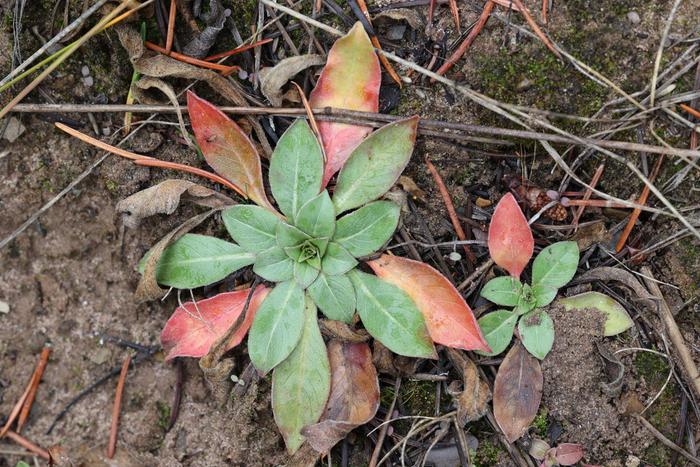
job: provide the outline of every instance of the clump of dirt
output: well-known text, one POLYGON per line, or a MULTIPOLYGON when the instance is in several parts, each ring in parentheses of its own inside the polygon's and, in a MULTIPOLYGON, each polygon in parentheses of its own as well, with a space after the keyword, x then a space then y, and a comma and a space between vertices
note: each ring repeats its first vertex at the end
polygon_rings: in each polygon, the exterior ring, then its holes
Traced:
POLYGON ((629 420, 623 413, 623 403, 605 394, 600 387, 607 382, 604 364, 595 345, 603 339, 604 316, 592 309, 566 311, 563 307, 555 306, 548 311, 554 322, 556 334, 554 346, 542 364, 544 380, 543 406, 547 408, 550 418, 564 429, 558 442, 570 442, 583 444, 587 461, 595 463, 622 461, 630 454, 641 454, 651 442, 651 436, 637 423, 629 420))

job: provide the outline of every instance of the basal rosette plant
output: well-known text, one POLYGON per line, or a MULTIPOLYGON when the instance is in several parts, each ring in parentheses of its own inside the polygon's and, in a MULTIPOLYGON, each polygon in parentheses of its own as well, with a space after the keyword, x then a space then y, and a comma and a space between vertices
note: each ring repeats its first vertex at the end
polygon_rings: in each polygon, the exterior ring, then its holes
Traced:
MULTIPOLYGON (((372 418, 378 407, 378 383, 367 344, 341 344, 331 340, 328 351, 318 325, 318 311, 328 319, 353 324, 359 320, 372 337, 399 355, 436 359, 435 343, 471 350, 490 350, 467 303, 450 282, 429 265, 378 252, 391 238, 399 223, 400 211, 398 204, 380 198, 394 185, 410 159, 416 139, 418 120, 417 116, 391 123, 368 135, 367 129, 344 124, 320 126, 322 144, 305 119, 297 119, 281 136, 269 160, 268 182, 275 204, 270 202, 265 192, 260 159, 252 142, 232 120, 206 101, 189 92, 188 110, 197 143, 210 166, 220 175, 236 185, 254 204, 239 204, 223 209, 220 217, 233 242, 210 236, 186 234, 168 246, 159 257, 154 274, 159 284, 181 289, 191 289, 215 283, 248 266, 265 283, 255 288, 223 293, 208 299, 181 304, 169 320, 160 337, 169 359, 179 356, 203 357, 245 311, 245 320, 226 344, 229 349, 241 343, 246 335, 249 358, 261 375, 272 371, 272 408, 289 453, 295 453, 306 439, 304 433, 314 433, 313 448, 325 452, 354 427, 372 418), (356 420, 343 420, 343 408, 357 399, 369 401, 356 420), (357 388, 347 381, 348 377, 369 382, 357 388), (339 169, 332 193, 325 185, 339 169), (360 268, 362 260, 371 258, 365 271, 360 268), (341 434, 329 437, 327 426, 341 434)), ((377 58, 365 31, 359 24, 334 44, 311 100, 339 105, 347 95, 352 108, 376 110, 380 80, 377 58)))

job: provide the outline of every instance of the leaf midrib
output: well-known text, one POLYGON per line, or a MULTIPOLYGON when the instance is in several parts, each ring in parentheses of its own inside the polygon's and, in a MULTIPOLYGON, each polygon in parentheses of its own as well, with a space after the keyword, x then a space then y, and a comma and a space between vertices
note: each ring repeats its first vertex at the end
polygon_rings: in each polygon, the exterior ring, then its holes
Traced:
POLYGON ((159 265, 163 266, 180 265, 189 265, 204 262, 209 262, 215 260, 220 260, 224 261, 240 259, 248 259, 255 260, 255 255, 251 253, 247 253, 234 254, 219 256, 208 256, 185 260, 171 261, 160 262, 159 265))

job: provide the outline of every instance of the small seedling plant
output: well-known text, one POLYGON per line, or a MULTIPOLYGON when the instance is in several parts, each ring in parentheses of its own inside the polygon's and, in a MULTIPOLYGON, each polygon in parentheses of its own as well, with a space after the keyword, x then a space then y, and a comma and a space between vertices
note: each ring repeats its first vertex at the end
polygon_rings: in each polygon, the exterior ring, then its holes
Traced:
MULTIPOLYGON (((151 281, 177 289, 194 289, 214 284, 246 268, 252 268, 256 281, 202 300, 179 304, 160 335, 167 361, 176 357, 207 357, 214 347, 234 348, 247 336, 247 348, 252 364, 262 376, 272 372, 272 410, 290 455, 296 452, 306 440, 319 452, 326 452, 353 428, 374 418, 379 405, 379 384, 368 343, 323 338, 319 325, 319 313, 331 323, 344 323, 352 333, 360 323, 370 336, 398 355, 436 359, 435 343, 467 350, 491 351, 468 304, 450 282, 429 265, 380 252, 395 232, 400 218, 400 205, 383 197, 396 182, 413 153, 419 118, 402 119, 372 132, 369 128, 341 123, 318 122, 316 133, 305 119, 295 120, 280 137, 269 160, 268 181, 274 203, 266 195, 261 160, 254 144, 237 124, 210 103, 189 92, 187 106, 195 138, 205 160, 219 174, 205 173, 206 178, 220 180, 253 203, 218 207, 225 230, 233 241, 187 232, 206 217, 200 214, 165 237, 145 255, 139 267, 143 275, 137 294, 151 281)), ((334 45, 310 99, 311 107, 340 107, 377 112, 380 80, 379 63, 367 34, 359 23, 334 45)), ((172 180, 130 197, 141 196, 149 190, 172 197, 193 196, 206 206, 221 198, 204 187, 172 180)), ((203 175, 203 170, 190 168, 186 171, 203 175)), ((143 161, 143 156, 131 155, 132 160, 143 161)), ((146 199, 149 212, 155 203, 146 199)))
POLYGON ((491 352, 478 352, 490 356, 501 354, 511 342, 516 324, 521 342, 532 355, 541 360, 550 352, 554 341, 554 325, 545 308, 556 298, 558 290, 572 280, 576 272, 579 259, 579 250, 576 242, 570 241, 557 242, 546 247, 535 258, 532 265, 532 279, 531 284, 521 282, 520 277, 534 252, 534 241, 529 225, 513 195, 509 193, 498 202, 489 227, 488 241, 489 251, 493 261, 511 274, 497 277, 486 283, 481 292, 482 297, 500 306, 514 307, 510 310, 502 309, 486 314, 477 321, 490 347, 491 352))

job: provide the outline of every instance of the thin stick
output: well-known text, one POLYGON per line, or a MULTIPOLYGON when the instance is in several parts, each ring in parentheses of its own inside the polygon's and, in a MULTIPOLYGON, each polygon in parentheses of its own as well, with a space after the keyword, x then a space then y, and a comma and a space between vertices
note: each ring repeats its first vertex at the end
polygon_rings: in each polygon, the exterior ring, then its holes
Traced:
POLYGON ((397 377, 394 386, 394 396, 391 404, 387 411, 383 424, 378 436, 377 441, 370 460, 369 467, 376 467, 378 462, 382 447, 393 413, 398 397, 401 384, 401 377, 397 377))
POLYGON ((239 66, 227 66, 202 60, 172 51, 168 52, 165 48, 159 46, 149 41, 144 41, 144 45, 149 49, 163 54, 180 61, 204 68, 220 71, 228 73, 239 70, 239 66))
POLYGON ((107 458, 113 459, 116 449, 119 420, 122 398, 128 369, 131 362, 131 355, 128 354, 122 366, 116 390, 115 398, 112 413, 112 418, 109 442, 107 452, 107 458))
MULTIPOLYGON (((601 164, 596 170, 592 178, 590 183, 590 187, 595 188, 601 177, 606 164, 601 164)), ((573 219, 572 224, 574 228, 578 228, 578 223, 584 211, 586 206, 580 206, 575 215, 573 219)), ((592 194, 592 188, 587 188, 584 195, 582 199, 585 200, 589 200, 592 194)))
MULTIPOLYGON (((487 3, 485 4, 481 14, 476 23, 465 39, 440 68, 435 72, 439 75, 444 75, 466 52, 486 24, 495 5, 493 1, 487 0, 487 3)), ((435 81, 434 77, 431 82, 435 81)))
POLYGON ((537 24, 527 8, 523 4, 521 0, 512 0, 514 4, 520 8, 520 12, 524 17, 527 22, 530 26, 533 31, 537 36, 545 45, 549 49, 558 57, 562 59, 561 55, 537 24))
POLYGON ((681 455, 688 460, 694 464, 700 465, 700 459, 694 456, 667 438, 660 432, 649 422, 643 417, 635 414, 635 418, 649 431, 653 434, 655 438, 667 447, 671 449, 681 455))
POLYGON ((49 452, 43 449, 37 445, 33 443, 21 435, 9 429, 5 436, 17 444, 39 456, 48 461, 51 459, 49 452))
POLYGON ((176 13, 176 0, 171 0, 169 12, 168 26, 165 47, 165 53, 170 55, 172 48, 174 37, 174 33, 176 13))
POLYGON ((461 35, 461 28, 459 11, 456 0, 449 0, 449 5, 451 12, 452 16, 454 20, 458 35, 461 35))
MULTIPOLYGON (((633 229, 642 210, 635 208, 631 214, 629 220, 616 245, 616 252, 620 252, 624 247, 630 234, 633 229)), ((649 177, 650 182, 653 182, 658 175, 665 156, 660 155, 657 160, 653 169, 649 177)), ((637 201, 638 204, 643 205, 646 203, 650 192, 649 186, 645 184, 642 193, 637 201)))
POLYGON ((261 46, 273 41, 275 39, 267 38, 248 45, 240 46, 231 50, 217 54, 204 58, 204 61, 214 61, 241 53, 259 46, 261 46))
MULTIPOLYGON (((464 241, 467 239, 456 212, 450 195, 441 176, 436 168, 427 157, 425 162, 439 190, 445 204, 452 224, 459 240, 464 241)), ((476 257, 467 244, 463 244, 463 248, 467 257, 469 262, 473 265, 476 263, 476 257)))
POLYGON ((327 159, 323 143, 322 135, 318 126, 317 121, 314 115, 313 111, 307 98, 304 93, 303 89, 296 82, 292 81, 291 82, 296 88, 301 100, 305 110, 311 127, 316 137, 321 144, 320 145, 323 157, 324 163, 327 159))
MULTIPOLYGON (((604 148, 635 152, 646 152, 650 154, 664 154, 674 156, 700 159, 700 151, 673 147, 665 147, 631 142, 590 138, 571 137, 557 134, 493 127, 481 125, 464 124, 430 119, 420 119, 419 129, 432 128, 444 130, 454 130, 477 134, 545 141, 560 144, 569 144, 581 146, 598 146, 604 148)), ((122 112, 145 113, 176 113, 175 107, 168 105, 133 105, 113 104, 96 105, 74 104, 19 104, 10 111, 20 113, 101 113, 122 112)), ((328 107, 313 110, 319 120, 337 121, 342 118, 352 120, 352 124, 374 126, 368 121, 393 122, 406 117, 378 113, 355 111, 328 107)), ((265 115, 298 116, 307 113, 304 108, 222 106, 217 108, 226 113, 241 115, 265 115)))
MULTIPOLYGON (((385 56, 379 53, 378 57, 382 65, 387 71, 390 76, 397 84, 401 88, 403 87, 403 83, 399 75, 385 56)), ((364 0, 357 0, 357 3, 362 13, 366 18, 371 26, 371 18, 366 4, 364 0)), ((382 49, 381 45, 375 33, 370 35, 370 40, 373 46, 378 49, 382 49)))
POLYGON ((700 111, 696 110, 693 108, 685 104, 680 104, 679 106, 685 111, 695 117, 699 119, 700 119, 700 111))
POLYGON ((649 102, 652 107, 654 106, 656 94, 656 87, 659 69, 666 40, 670 31, 671 26, 677 10, 682 0, 675 0, 668 18, 665 24, 661 37, 654 64, 650 88, 649 102))
POLYGON ((548 0, 542 0, 542 11, 541 9, 542 20, 545 25, 547 25, 548 21, 548 0))
MULTIPOLYGON (((605 208, 610 208, 623 209, 630 208, 630 203, 623 203, 607 200, 592 199, 586 200, 569 200, 562 204, 566 207, 573 206, 581 206, 605 208)), ((643 206, 633 202, 633 208, 639 208, 644 211, 651 212, 656 212, 656 208, 651 208, 647 206, 643 206)))
POLYGON ((20 413, 17 424, 16 431, 20 433, 30 413, 39 385, 48 362, 49 356, 52 350, 48 347, 43 347, 40 358, 33 375, 30 384, 30 389, 26 399, 25 400, 20 413))
POLYGON ((656 281, 652 279, 653 275, 650 269, 646 265, 640 269, 648 289, 658 300, 658 313, 662 321, 685 371, 687 377, 695 393, 696 397, 700 397, 700 375, 689 350, 674 318, 669 306, 664 297, 656 281))

